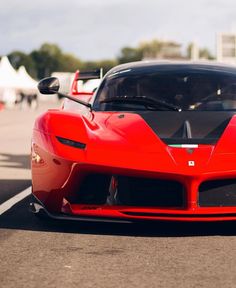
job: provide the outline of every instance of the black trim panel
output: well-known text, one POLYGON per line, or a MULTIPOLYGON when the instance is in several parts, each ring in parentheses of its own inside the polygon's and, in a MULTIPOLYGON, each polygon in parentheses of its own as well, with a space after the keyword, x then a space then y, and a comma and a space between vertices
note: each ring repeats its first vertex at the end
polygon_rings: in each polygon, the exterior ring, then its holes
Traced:
POLYGON ((160 138, 167 144, 215 144, 223 133, 228 124, 232 117, 232 116, 236 115, 236 112, 230 111, 184 111, 180 112, 170 111, 148 111, 142 112, 138 111, 137 113, 141 116, 154 132, 160 138), (186 123, 188 123, 188 133, 186 133, 186 123))

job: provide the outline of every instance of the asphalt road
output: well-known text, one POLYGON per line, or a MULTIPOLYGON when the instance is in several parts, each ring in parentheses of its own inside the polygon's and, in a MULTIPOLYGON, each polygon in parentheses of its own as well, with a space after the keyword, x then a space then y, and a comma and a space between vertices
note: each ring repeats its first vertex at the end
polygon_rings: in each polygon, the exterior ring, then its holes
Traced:
MULTIPOLYGON (((0 287, 106 287, 159 287, 210 287, 219 288, 236 287, 236 223, 231 222, 221 223, 193 223, 111 224, 60 222, 42 222, 28 212, 29 196, 0 216, 0 287)), ((0 129, 1 133, 0 150, 0 205, 21 191, 30 186, 29 153, 30 149, 30 136, 34 118, 50 104, 44 105, 37 111, 23 111, 13 110, 0 112, 0 129)))

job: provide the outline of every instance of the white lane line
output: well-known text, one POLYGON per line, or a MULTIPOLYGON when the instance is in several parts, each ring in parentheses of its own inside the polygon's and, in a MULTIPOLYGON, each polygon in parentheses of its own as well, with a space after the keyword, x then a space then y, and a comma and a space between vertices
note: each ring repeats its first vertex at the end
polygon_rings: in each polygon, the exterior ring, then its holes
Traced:
POLYGON ((31 192, 32 187, 31 186, 29 187, 23 191, 14 196, 0 205, 0 215, 1 215, 11 208, 11 207, 25 198, 32 193, 31 192))

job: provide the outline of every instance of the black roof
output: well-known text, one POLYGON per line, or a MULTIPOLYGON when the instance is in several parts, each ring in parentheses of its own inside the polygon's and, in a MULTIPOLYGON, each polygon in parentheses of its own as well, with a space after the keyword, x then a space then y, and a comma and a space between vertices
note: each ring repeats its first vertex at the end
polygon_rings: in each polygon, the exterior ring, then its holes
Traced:
POLYGON ((145 72, 147 70, 165 71, 176 70, 188 69, 189 70, 197 70, 216 71, 221 72, 236 73, 236 66, 219 63, 212 61, 201 61, 197 62, 187 61, 162 61, 155 60, 151 61, 142 61, 132 62, 124 64, 119 65, 111 69, 107 74, 107 76, 114 74, 114 75, 130 71, 136 72, 134 71, 141 71, 145 72))

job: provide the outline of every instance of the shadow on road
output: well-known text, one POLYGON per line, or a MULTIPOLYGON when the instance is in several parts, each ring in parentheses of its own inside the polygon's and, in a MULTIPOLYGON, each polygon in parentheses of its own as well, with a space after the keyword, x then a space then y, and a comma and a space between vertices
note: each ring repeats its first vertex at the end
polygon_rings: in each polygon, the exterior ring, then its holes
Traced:
POLYGON ((28 211, 28 206, 30 201, 29 197, 19 203, 0 217, 0 228, 11 229, 36 231, 47 232, 72 233, 84 234, 103 235, 129 236, 142 237, 181 237, 204 236, 213 236, 217 235, 232 236, 236 236, 236 223, 234 222, 195 223, 165 222, 152 222, 129 224, 98 223, 66 221, 42 221, 38 219, 28 211))
POLYGON ((25 155, 16 155, 10 154, 0 153, 0 167, 11 168, 17 168, 26 169, 30 169, 30 158, 29 154, 25 155))
POLYGON ((31 186, 31 180, 27 179, 18 179, 20 180, 14 179, 9 180, 7 179, 0 179, 0 204, 4 202, 20 192, 31 186))

